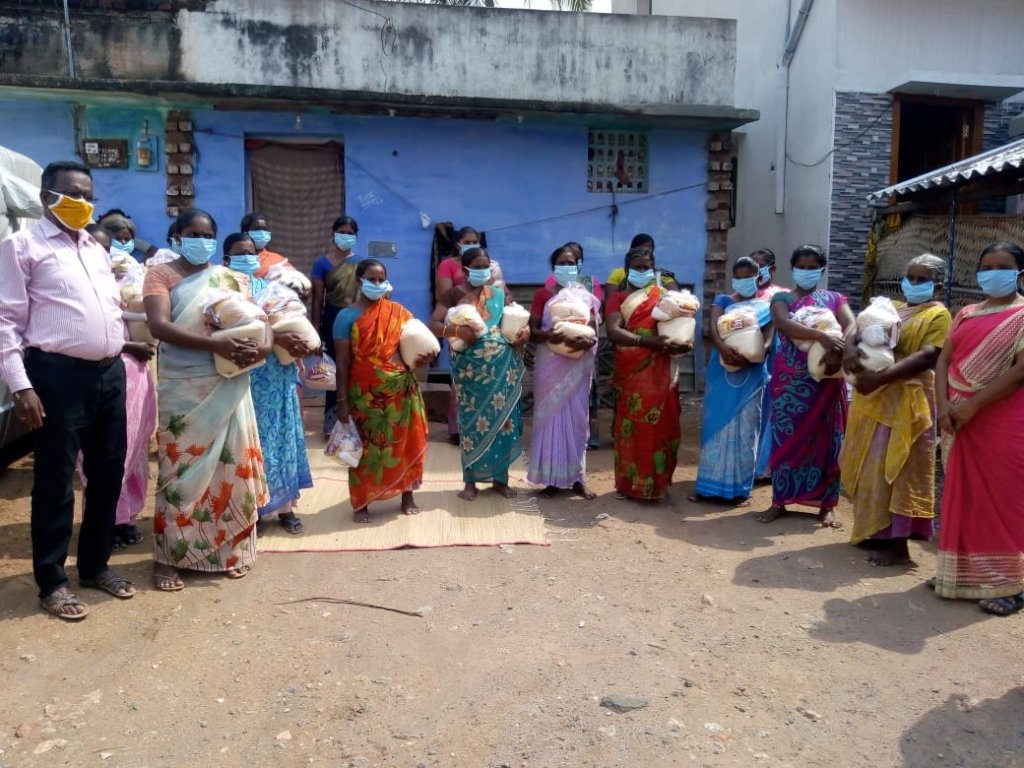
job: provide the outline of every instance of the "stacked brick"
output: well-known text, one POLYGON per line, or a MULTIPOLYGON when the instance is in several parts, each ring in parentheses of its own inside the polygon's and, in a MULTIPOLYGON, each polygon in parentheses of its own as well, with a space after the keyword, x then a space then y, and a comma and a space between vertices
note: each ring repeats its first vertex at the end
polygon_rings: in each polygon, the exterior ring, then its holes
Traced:
MULTIPOLYGON (((727 291, 728 232, 733 225, 731 210, 734 198, 733 180, 733 166, 734 162, 733 147, 730 134, 711 134, 708 145, 706 220, 706 248, 702 305, 708 307, 716 295, 727 291)), ((704 313, 706 324, 709 313, 704 313)))
POLYGON ((190 113, 186 111, 170 111, 167 116, 165 139, 167 185, 166 190, 166 212, 169 217, 176 217, 181 209, 193 206, 195 201, 194 170, 195 148, 192 123, 190 113))

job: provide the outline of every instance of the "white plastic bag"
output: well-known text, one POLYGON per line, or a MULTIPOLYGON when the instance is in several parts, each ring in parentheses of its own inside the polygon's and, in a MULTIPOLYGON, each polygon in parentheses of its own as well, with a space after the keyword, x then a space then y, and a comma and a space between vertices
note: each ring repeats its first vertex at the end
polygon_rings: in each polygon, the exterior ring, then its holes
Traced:
MULTIPOLYGON (((764 339, 756 313, 748 308, 741 307, 735 310, 726 312, 717 320, 717 327, 719 334, 729 347, 733 349, 751 363, 763 362, 765 354, 764 339)), ((734 372, 741 369, 722 363, 726 370, 734 372)))
POLYGON ((326 354, 304 358, 303 362, 304 372, 304 387, 312 390, 329 391, 335 391, 337 384, 336 380, 337 370, 334 361, 326 354))
POLYGON ((340 463, 351 468, 357 468, 363 454, 363 445, 355 424, 351 418, 346 422, 336 422, 329 436, 325 449, 326 454, 334 458, 340 463))
MULTIPOLYGON (((831 373, 827 373, 825 357, 829 354, 822 344, 818 342, 812 342, 807 353, 807 360, 808 370, 813 379, 817 381, 821 381, 827 378, 839 378, 843 376, 842 364, 838 368, 831 373)), ((836 338, 841 338, 841 332, 832 332, 826 331, 827 334, 836 338)))
POLYGON ((217 289, 210 291, 204 302, 204 316, 210 324, 219 329, 227 329, 249 325, 254 322, 267 322, 267 317, 262 308, 238 293, 231 291, 217 289))

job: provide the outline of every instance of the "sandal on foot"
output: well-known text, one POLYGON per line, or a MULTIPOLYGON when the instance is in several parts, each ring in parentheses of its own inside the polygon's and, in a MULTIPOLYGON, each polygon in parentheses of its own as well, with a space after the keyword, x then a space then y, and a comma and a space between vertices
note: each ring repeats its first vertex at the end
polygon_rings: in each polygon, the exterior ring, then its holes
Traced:
POLYGON ((136 545, 143 542, 144 538, 137 528, 134 524, 125 524, 116 526, 117 535, 124 547, 136 545))
POLYGON ((1019 594, 1011 596, 989 599, 980 601, 979 606, 983 612, 1003 617, 1012 615, 1024 609, 1024 595, 1019 594))
POLYGON ((67 585, 59 588, 49 595, 41 599, 40 603, 44 611, 60 619, 71 622, 82 620, 89 614, 89 609, 77 596, 73 594, 67 585))
POLYGON ((251 570, 251 566, 247 565, 242 565, 226 570, 225 575, 231 579, 240 579, 245 577, 251 570))
POLYGON ((185 586, 179 575, 169 575, 154 573, 152 577, 154 587, 157 591, 168 592, 173 592, 182 591, 185 586))
POLYGON ((278 521, 287 534, 296 535, 302 533, 304 527, 302 521, 293 512, 286 515, 278 515, 278 521))
POLYGON ((135 596, 136 591, 131 581, 109 568, 94 578, 89 579, 81 578, 79 582, 81 587, 85 588, 101 590, 119 599, 129 599, 135 596))

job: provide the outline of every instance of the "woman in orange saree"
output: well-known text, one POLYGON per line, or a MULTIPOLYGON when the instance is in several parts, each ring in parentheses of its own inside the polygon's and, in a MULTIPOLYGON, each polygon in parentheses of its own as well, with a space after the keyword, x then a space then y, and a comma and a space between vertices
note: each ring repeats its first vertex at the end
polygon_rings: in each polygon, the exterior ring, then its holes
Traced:
MULTIPOLYGON (((360 295, 355 304, 342 310, 336 318, 333 329, 337 356, 338 419, 341 424, 353 419, 363 443, 364 452, 359 465, 349 471, 349 493, 356 523, 369 522, 369 505, 401 494, 401 510, 408 515, 419 513, 412 494, 422 483, 427 439, 427 422, 423 400, 412 370, 403 363, 398 353, 401 330, 412 315, 407 309, 386 297, 392 292, 384 266, 378 260, 368 259, 359 263, 355 274, 360 283, 360 295)), ((435 356, 427 355, 416 361, 418 366, 428 364, 435 356)))
POLYGON ((1007 616, 1024 608, 1024 460, 1024 298, 1020 295, 1021 277, 1024 272, 1024 250, 1011 243, 997 243, 983 250, 977 278, 988 299, 959 311, 936 368, 936 394, 939 423, 943 432, 954 436, 946 470, 936 576, 933 585, 937 595, 946 598, 979 599, 982 611, 1007 616))
POLYGON ((606 307, 607 333, 615 348, 612 382, 616 393, 615 417, 613 426, 615 483, 618 498, 664 501, 676 466, 681 433, 679 394, 672 370, 671 356, 689 351, 693 347, 671 345, 657 333, 657 324, 651 314, 665 290, 656 282, 653 253, 646 246, 629 250, 624 261, 627 274, 626 288, 610 295, 606 307))

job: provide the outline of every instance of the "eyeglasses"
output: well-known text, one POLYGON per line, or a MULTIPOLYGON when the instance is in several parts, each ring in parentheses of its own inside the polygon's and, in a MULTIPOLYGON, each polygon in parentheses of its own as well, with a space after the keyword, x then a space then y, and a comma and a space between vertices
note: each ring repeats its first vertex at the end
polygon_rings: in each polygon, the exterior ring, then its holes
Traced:
POLYGON ((99 198, 92 196, 90 196, 80 192, 72 192, 53 190, 46 190, 51 194, 57 196, 63 196, 71 199, 84 201, 93 204, 98 202, 99 198))

